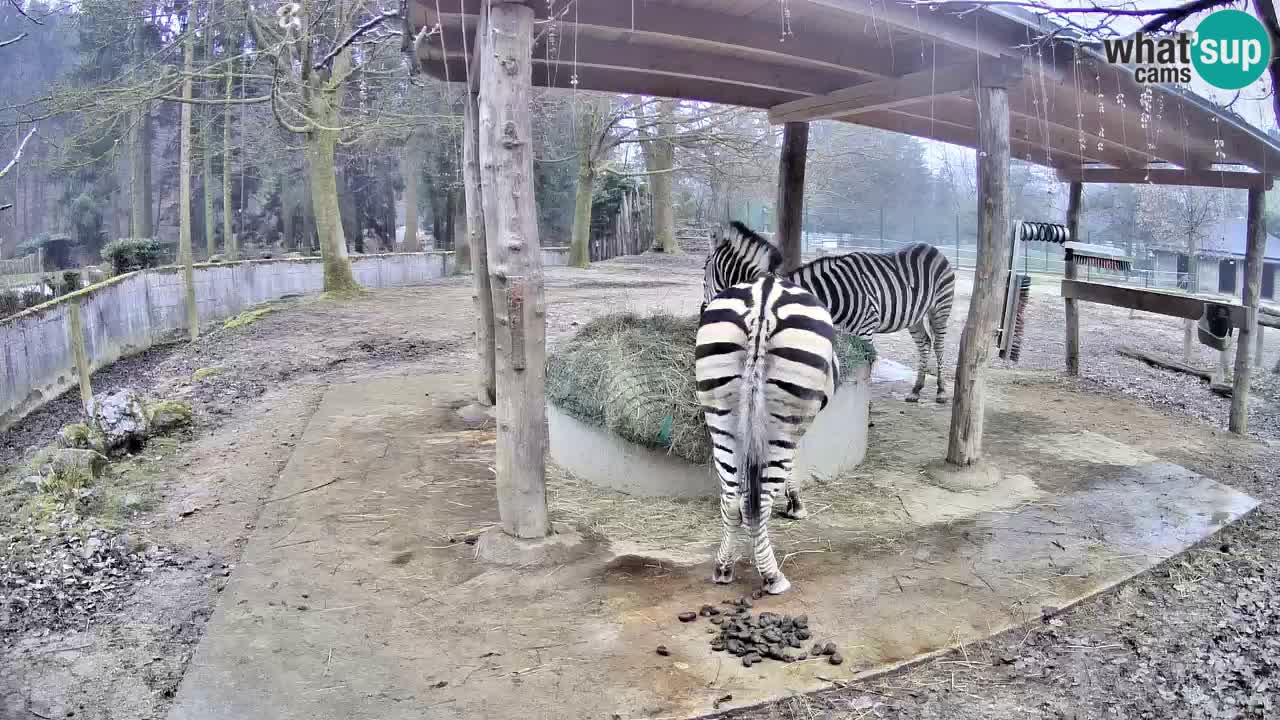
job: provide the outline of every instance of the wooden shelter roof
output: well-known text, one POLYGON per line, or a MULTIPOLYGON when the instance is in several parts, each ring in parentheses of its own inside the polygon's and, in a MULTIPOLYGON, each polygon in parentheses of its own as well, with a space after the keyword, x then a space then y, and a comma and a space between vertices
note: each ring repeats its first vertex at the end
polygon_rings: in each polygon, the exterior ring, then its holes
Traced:
MULTIPOLYGON (((1233 165, 1264 173, 1280 172, 1280 144, 1239 117, 1188 91, 1166 86, 1152 86, 1149 103, 1130 70, 1107 64, 1096 50, 1076 50, 1070 33, 1030 13, 1011 8, 931 9, 895 0, 750 0, 538 0, 530 3, 536 14, 533 81, 538 86, 651 95, 768 109, 771 121, 834 119, 969 147, 977 146, 975 80, 1006 77, 1010 96, 1012 156, 1078 174, 1078 168, 1185 168, 1194 184, 1218 184, 1199 171, 1233 165), (790 33, 784 37, 784 7, 789 10, 790 33), (1056 30, 1052 40, 1043 40, 1044 33, 1056 30)), ((487 0, 410 0, 408 22, 414 34, 439 23, 442 30, 422 39, 418 55, 429 75, 453 81, 464 80, 475 58, 475 29, 487 0)), ((1114 175, 1118 181, 1142 181, 1146 172, 1114 175)))

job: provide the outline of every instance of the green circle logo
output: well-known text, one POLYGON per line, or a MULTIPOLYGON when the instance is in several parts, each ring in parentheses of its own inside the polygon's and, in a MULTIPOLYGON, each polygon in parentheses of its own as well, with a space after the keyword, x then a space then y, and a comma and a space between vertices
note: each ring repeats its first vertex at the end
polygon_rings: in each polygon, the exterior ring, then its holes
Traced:
POLYGON ((1236 90, 1246 87, 1259 79, 1267 67, 1271 54, 1271 43, 1267 31, 1260 21, 1250 14, 1239 10, 1222 10, 1209 14, 1196 29, 1195 49, 1192 54, 1193 64, 1200 76, 1209 84, 1224 90, 1236 90))

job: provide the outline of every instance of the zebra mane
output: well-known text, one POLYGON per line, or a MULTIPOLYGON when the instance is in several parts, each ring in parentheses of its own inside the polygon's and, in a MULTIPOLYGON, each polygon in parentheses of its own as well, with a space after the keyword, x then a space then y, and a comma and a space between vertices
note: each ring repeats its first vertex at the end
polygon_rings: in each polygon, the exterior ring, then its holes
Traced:
POLYGON ((760 259, 765 261, 765 272, 772 274, 777 272, 783 261, 781 250, 740 221, 732 221, 715 233, 709 258, 724 252, 731 252, 739 257, 760 259))

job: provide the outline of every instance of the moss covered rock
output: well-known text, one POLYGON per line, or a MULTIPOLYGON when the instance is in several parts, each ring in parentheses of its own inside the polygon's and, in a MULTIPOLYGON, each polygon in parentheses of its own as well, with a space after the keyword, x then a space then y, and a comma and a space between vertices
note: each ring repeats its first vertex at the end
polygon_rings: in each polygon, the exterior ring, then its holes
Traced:
POLYGON ((147 409, 149 418, 150 433, 155 434, 164 433, 180 427, 188 426, 192 423, 194 415, 190 404, 180 401, 165 400, 150 404, 147 409))
POLYGON ((58 437, 58 444, 63 448, 92 450, 102 454, 106 453, 106 439, 102 432, 87 423, 78 422, 65 425, 60 431, 58 437))

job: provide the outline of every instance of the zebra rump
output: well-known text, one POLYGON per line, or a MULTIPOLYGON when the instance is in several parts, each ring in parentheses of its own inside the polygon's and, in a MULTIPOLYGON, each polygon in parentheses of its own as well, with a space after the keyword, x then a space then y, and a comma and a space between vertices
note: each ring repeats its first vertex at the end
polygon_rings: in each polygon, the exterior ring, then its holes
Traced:
POLYGON ((726 532, 717 559, 716 582, 727 582, 738 555, 734 535, 744 525, 751 531, 756 565, 770 594, 783 592, 789 585, 777 566, 767 535, 767 523, 773 499, 790 486, 792 463, 798 441, 835 391, 840 370, 834 348, 835 330, 829 314, 817 298, 800 287, 768 274, 752 283, 730 286, 713 298, 705 308, 700 321, 696 346, 697 400, 702 405, 713 444, 713 462, 721 484, 721 512, 726 532))

